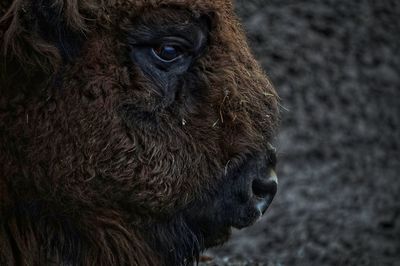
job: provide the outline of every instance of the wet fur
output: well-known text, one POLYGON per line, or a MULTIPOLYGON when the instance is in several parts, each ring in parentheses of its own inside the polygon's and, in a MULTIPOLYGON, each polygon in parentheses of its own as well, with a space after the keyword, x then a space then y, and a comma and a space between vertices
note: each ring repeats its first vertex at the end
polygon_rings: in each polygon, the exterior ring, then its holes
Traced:
MULTIPOLYGON (((49 1, 7 0, 0 3, 0 30, 2 59, 0 67, 0 265, 182 265, 194 260, 205 247, 216 243, 207 243, 208 233, 219 237, 219 232, 209 231, 196 213, 216 213, 212 209, 215 199, 221 197, 219 189, 230 182, 225 182, 248 155, 264 149, 266 144, 273 136, 277 121, 277 95, 249 51, 245 38, 235 17, 231 3, 225 0, 199 1, 194 0, 176 1, 67 1, 57 0, 49 1), (203 89, 197 96, 190 93, 179 97, 173 104, 165 105, 154 89, 154 85, 129 61, 125 36, 136 16, 164 8, 179 9, 195 14, 206 14, 212 18, 209 47, 206 54, 193 66, 185 84, 203 89)), ((179 19, 174 12, 162 11, 164 15, 148 19, 179 19)), ((226 240, 224 231, 220 242, 226 240)))

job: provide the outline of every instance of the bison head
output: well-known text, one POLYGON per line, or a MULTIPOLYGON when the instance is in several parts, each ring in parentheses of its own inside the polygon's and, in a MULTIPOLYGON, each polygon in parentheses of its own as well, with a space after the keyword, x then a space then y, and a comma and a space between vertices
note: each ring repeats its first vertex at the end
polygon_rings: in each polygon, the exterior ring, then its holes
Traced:
POLYGON ((202 249, 227 241, 231 227, 241 228, 251 225, 265 212, 276 191, 277 181, 274 172, 276 161, 274 151, 270 144, 277 124, 277 95, 250 52, 229 0, 140 0, 136 1, 104 0, 67 1, 61 0, 5 0, 0 5, 0 29, 2 56, 0 67, 0 264, 24 263, 30 265, 54 263, 64 265, 184 265, 194 260, 202 249))

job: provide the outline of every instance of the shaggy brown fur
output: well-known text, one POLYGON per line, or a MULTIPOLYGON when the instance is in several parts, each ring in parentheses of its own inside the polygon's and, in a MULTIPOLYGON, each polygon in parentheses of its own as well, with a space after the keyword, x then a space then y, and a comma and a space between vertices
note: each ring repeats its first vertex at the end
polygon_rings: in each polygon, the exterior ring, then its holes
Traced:
POLYGON ((0 32, 2 57, 0 63, 0 265, 167 265, 188 263, 207 247, 205 239, 187 220, 188 214, 197 211, 190 207, 223 182, 227 168, 238 166, 246 155, 264 150, 268 141, 272 138, 277 120, 277 97, 273 88, 252 56, 233 11, 232 3, 227 0, 69 0, 2 0, 0 4, 0 32), (211 25, 208 47, 204 55, 190 68, 202 89, 197 97, 181 95, 170 105, 163 104, 152 83, 129 59, 126 37, 136 20, 145 15, 149 21, 163 20, 167 23, 182 20, 181 14, 204 15, 210 17, 211 25), (154 116, 156 123, 126 123, 121 117, 120 108, 126 104, 154 116))

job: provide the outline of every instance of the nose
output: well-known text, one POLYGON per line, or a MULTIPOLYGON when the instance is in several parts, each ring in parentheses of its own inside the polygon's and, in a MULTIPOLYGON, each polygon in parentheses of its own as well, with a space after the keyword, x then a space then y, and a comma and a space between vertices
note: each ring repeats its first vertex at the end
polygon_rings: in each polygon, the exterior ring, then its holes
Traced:
POLYGON ((247 175, 245 174, 250 180, 251 189, 251 196, 250 194, 251 201, 254 207, 258 210, 261 215, 264 214, 267 209, 270 205, 277 191, 278 181, 277 176, 275 170, 277 160, 276 157, 276 153, 275 149, 270 148, 266 155, 260 155, 252 159, 248 162, 247 175))
MULTIPOLYGON (((259 220, 269 207, 277 191, 278 182, 276 172, 275 174, 276 159, 275 152, 270 150, 265 154, 258 154, 250 158, 244 163, 239 172, 237 172, 236 181, 233 185, 237 201, 237 204, 232 204, 230 212, 234 213, 231 223, 233 226, 239 229, 250 225, 259 220)), ((230 203, 224 205, 225 207, 230 205, 230 203)))
POLYGON ((254 196, 256 207, 263 215, 271 203, 277 191, 278 181, 277 176, 274 169, 270 168, 267 175, 264 177, 257 176, 252 182, 252 192, 254 196))

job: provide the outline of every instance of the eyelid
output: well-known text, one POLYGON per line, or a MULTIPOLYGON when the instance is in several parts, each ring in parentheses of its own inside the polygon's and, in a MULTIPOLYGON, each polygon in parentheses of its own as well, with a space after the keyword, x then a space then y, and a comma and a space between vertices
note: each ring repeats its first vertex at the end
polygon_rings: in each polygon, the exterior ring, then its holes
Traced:
POLYGON ((153 32, 153 34, 147 35, 146 31, 142 30, 138 30, 133 32, 129 33, 128 37, 128 41, 130 45, 137 46, 153 46, 168 43, 166 44, 170 44, 177 45, 191 51, 195 51, 198 45, 197 40, 193 40, 184 35, 184 32, 176 32, 176 35, 167 34, 165 31, 159 32, 153 32), (158 37, 154 37, 155 34, 158 37))
POLYGON ((158 45, 166 45, 177 46, 183 50, 191 52, 193 50, 194 46, 195 45, 188 40, 187 39, 175 36, 167 36, 159 39, 157 42, 158 45))

